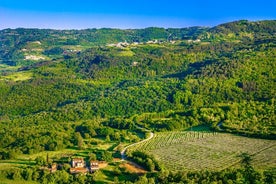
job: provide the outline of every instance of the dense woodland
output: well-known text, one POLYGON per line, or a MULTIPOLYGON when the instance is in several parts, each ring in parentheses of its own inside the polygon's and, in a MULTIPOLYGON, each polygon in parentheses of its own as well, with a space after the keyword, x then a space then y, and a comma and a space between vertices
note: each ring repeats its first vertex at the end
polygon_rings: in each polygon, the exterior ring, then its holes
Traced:
MULTIPOLYGON (((0 159, 10 159, 19 154, 32 154, 47 150, 61 150, 65 148, 86 146, 90 144, 86 139, 92 139, 95 146, 99 140, 131 143, 144 138, 144 133, 136 129, 135 124, 155 131, 167 131, 183 129, 203 124, 209 126, 214 130, 235 133, 248 136, 270 139, 275 139, 276 135, 275 95, 276 91, 276 21, 262 21, 256 22, 238 21, 220 25, 212 28, 199 27, 176 29, 151 28, 132 30, 102 29, 72 30, 8 29, 0 30, 0 159), (30 75, 27 79, 12 80, 10 76, 19 75, 30 75), (43 56, 44 59, 37 60, 27 59, 27 55, 43 56), (127 42, 127 46, 107 46, 119 42, 127 42), (155 43, 146 43, 153 40, 155 43)), ((271 183, 271 178, 275 180, 275 171, 260 173, 247 164, 243 168, 223 171, 218 173, 209 171, 181 173, 160 172, 133 180, 139 183, 178 183, 182 182, 207 183, 214 181, 223 182, 252 183, 256 182, 271 183)), ((7 173, 7 178, 20 177, 30 180, 27 171, 17 171, 7 173)), ((48 176, 44 173, 36 173, 36 180, 47 183, 50 177, 62 177, 60 176, 48 176)), ((149 158, 143 153, 135 153, 133 159, 148 160, 155 162, 155 158, 149 158)), ((66 172, 61 171, 55 174, 68 178, 58 182, 70 183, 75 179, 65 176, 66 172)), ((93 176, 85 178, 74 178, 80 182, 87 183, 93 181, 93 176)), ((150 170, 161 170, 156 163, 155 168, 150 165, 146 166, 150 170)))

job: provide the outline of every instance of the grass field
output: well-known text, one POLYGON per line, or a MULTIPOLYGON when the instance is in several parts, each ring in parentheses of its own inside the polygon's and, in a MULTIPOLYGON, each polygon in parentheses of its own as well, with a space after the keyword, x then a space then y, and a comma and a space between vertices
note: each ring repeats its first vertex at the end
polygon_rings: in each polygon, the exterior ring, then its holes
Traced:
POLYGON ((120 56, 131 57, 134 55, 134 51, 133 53, 132 51, 128 49, 125 49, 121 51, 121 53, 120 51, 118 55, 120 56))
POLYGON ((33 74, 30 72, 16 72, 9 75, 5 76, 0 76, 0 81, 1 79, 3 80, 7 80, 18 81, 22 81, 31 79, 33 74))
POLYGON ((202 170, 206 169, 213 170, 220 170, 234 166, 234 167, 239 166, 240 157, 238 156, 242 153, 247 153, 252 156, 252 163, 255 168, 260 169, 276 167, 276 141, 243 137, 235 135, 223 133, 216 133, 208 131, 199 131, 196 130, 192 131, 186 131, 168 132, 156 133, 153 139, 132 148, 132 149, 145 150, 152 154, 165 165, 168 169, 176 171, 177 170, 202 170))

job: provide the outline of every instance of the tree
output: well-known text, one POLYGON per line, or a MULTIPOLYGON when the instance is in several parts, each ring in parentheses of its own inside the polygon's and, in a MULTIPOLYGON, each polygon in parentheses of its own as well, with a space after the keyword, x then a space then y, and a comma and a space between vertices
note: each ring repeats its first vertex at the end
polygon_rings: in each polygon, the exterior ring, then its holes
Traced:
POLYGON ((68 183, 69 181, 69 173, 67 173, 67 172, 63 170, 59 171, 59 170, 54 173, 56 179, 55 182, 58 183, 62 184, 63 183, 68 183))
POLYGON ((119 183, 119 180, 117 176, 115 176, 114 179, 114 183, 117 184, 119 183))
POLYGON ((87 174, 86 177, 86 183, 95 183, 94 176, 95 178, 95 173, 91 174, 87 174))
POLYGON ((146 162, 146 166, 149 171, 152 172, 155 170, 155 165, 153 161, 149 158, 147 158, 146 162))
POLYGON ((136 182, 135 180, 135 184, 142 184, 149 183, 148 178, 147 179, 146 175, 142 176, 140 176, 136 182))
POLYGON ((23 176, 25 180, 29 181, 32 180, 33 170, 30 168, 26 168, 28 169, 25 169, 22 175, 23 176))
POLYGON ((37 170, 33 171, 32 178, 32 180, 37 181, 39 179, 40 175, 39 171, 35 171, 37 170))
POLYGON ((251 164, 252 159, 250 155, 247 153, 243 153, 240 155, 241 159, 241 163, 245 169, 246 168, 252 167, 251 164))
POLYGON ((276 168, 264 171, 264 178, 265 176, 264 182, 268 184, 272 184, 276 183, 276 169, 274 169, 276 168))
POLYGON ((78 149, 80 150, 84 149, 84 142, 82 137, 80 133, 81 132, 76 132, 75 135, 75 141, 76 139, 78 149))
POLYGON ((76 177, 75 177, 77 182, 80 184, 84 184, 86 179, 86 176, 84 175, 76 175, 76 177))
POLYGON ((108 135, 107 134, 105 140, 108 142, 110 142, 110 136, 108 135))
POLYGON ((45 166, 47 163, 46 164, 46 159, 44 157, 40 156, 36 158, 35 161, 37 165, 41 166, 45 166))
POLYGON ((21 169, 15 169, 9 172, 11 172, 11 179, 16 180, 17 179, 21 179, 22 177, 21 173, 21 169))
POLYGON ((114 140, 118 141, 122 138, 121 137, 119 132, 115 132, 113 136, 114 138, 114 140))
POLYGON ((89 157, 89 161, 92 161, 97 160, 97 157, 95 153, 90 152, 88 155, 89 157))
POLYGON ((101 160, 109 162, 112 161, 113 157, 112 158, 112 153, 108 151, 104 151, 102 152, 101 153, 101 157, 100 155, 101 160))
POLYGON ((249 183, 249 184, 253 184, 258 183, 256 182, 260 180, 260 174, 254 170, 254 169, 251 164, 252 159, 250 155, 247 153, 242 153, 240 156, 242 160, 241 159, 241 163, 244 169, 244 175, 245 181, 249 183))

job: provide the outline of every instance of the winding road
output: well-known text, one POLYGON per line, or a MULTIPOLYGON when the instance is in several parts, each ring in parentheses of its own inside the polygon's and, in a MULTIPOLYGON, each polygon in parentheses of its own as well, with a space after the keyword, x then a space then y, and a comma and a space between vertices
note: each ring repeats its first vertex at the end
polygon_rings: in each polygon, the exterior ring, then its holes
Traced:
MULTIPOLYGON (((122 160, 125 160, 126 158, 126 150, 131 147, 136 145, 147 141, 153 138, 154 137, 154 133, 152 132, 150 132, 150 136, 147 138, 143 140, 129 145, 124 148, 121 152, 121 156, 122 160)), ((136 126, 140 129, 144 129, 145 128, 140 127, 138 126, 136 126)), ((147 131, 150 131, 146 129, 145 129, 147 131)))

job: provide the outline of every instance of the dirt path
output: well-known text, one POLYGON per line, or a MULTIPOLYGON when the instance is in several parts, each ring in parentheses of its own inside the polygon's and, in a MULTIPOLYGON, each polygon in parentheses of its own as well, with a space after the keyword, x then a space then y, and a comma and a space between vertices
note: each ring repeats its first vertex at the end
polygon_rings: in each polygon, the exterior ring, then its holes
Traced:
MULTIPOLYGON (((121 152, 121 156, 122 160, 125 160, 126 158, 126 150, 131 147, 147 141, 153 138, 154 137, 154 133, 152 132, 150 132, 150 136, 147 138, 143 140, 129 145, 124 148, 121 152)), ((142 128, 138 126, 137 125, 138 128, 143 129, 145 128, 142 128)), ((147 131, 150 131, 148 130, 144 129, 147 131)))

